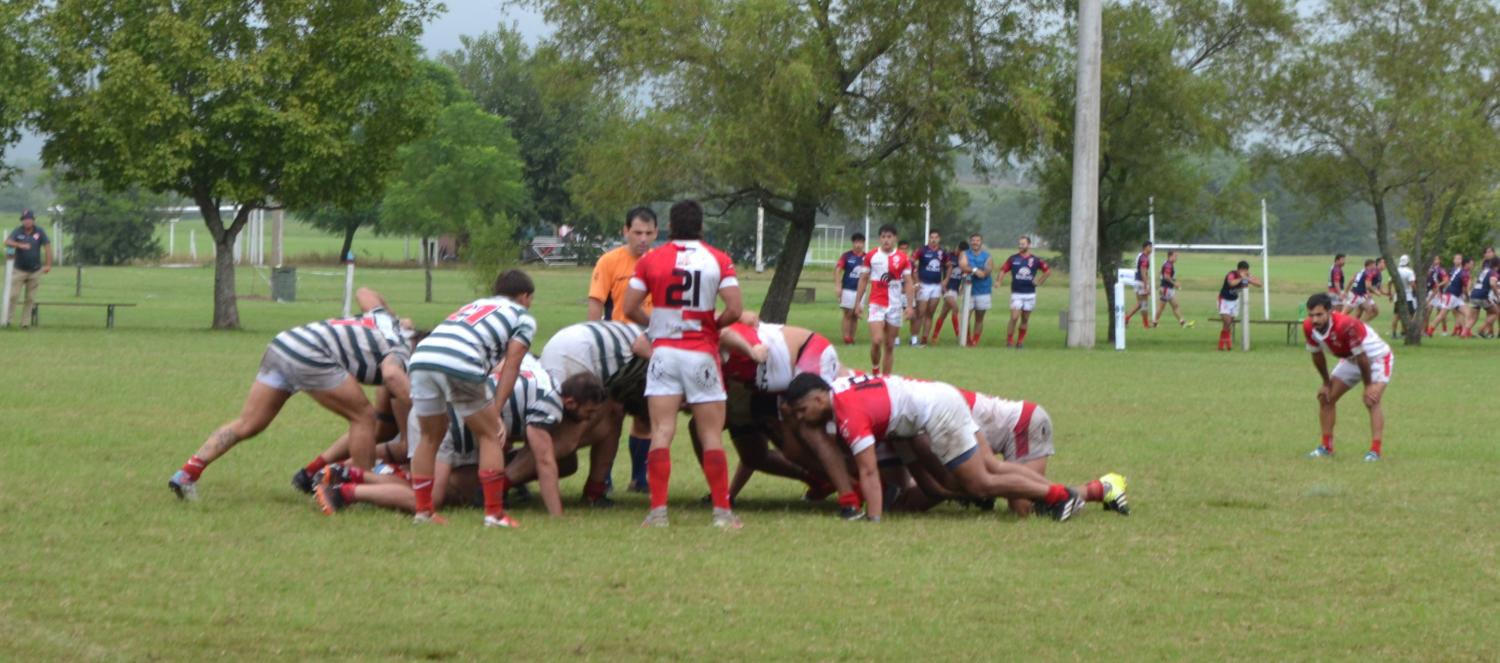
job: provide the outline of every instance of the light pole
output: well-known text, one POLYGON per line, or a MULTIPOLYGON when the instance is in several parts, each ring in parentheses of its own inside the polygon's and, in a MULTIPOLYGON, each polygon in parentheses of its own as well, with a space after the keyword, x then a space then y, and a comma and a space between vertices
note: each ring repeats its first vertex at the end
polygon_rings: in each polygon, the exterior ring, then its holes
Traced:
POLYGON ((1067 346, 1077 348, 1093 348, 1096 336, 1096 306, 1095 275, 1097 271, 1097 234, 1100 94, 1100 74, 1102 43, 1102 17, 1101 0, 1079 0, 1076 105, 1069 268, 1069 287, 1070 291, 1067 346))

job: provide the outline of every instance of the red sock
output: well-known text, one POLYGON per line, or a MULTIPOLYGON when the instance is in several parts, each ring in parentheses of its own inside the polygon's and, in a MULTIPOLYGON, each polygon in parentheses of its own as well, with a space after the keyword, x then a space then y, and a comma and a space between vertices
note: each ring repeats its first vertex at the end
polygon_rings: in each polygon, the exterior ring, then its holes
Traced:
POLYGON ((983 332, 977 332, 971 336, 971 341, 969 345, 974 346, 978 345, 983 332))
POLYGON ((485 512, 486 516, 500 517, 504 516, 504 495, 507 483, 503 471, 487 470, 480 470, 478 476, 483 494, 485 512))
POLYGON ((309 475, 314 474, 328 465, 327 461, 320 454, 304 468, 305 472, 309 475))
POLYGON ((1025 326, 1019 329, 1017 343, 1023 343, 1026 336, 1028 330, 1025 326))
POLYGON ((648 451, 647 467, 652 509, 667 507, 668 485, 671 472, 671 462, 670 449, 662 448, 648 451))
POLYGON ((950 314, 951 322, 951 326, 953 330, 954 334, 957 339, 959 332, 958 313, 955 311, 950 314))
POLYGON ((839 494, 838 501, 840 507, 849 508, 858 508, 862 501, 859 493, 855 491, 839 494))
POLYGON ((1377 455, 1380 455, 1382 450, 1382 442, 1380 438, 1376 438, 1372 440, 1371 451, 1377 455))
POLYGON ((430 514, 434 511, 432 494, 434 481, 431 476, 413 475, 411 479, 411 483, 415 496, 415 511, 419 514, 430 514))
POLYGON ((1044 502, 1050 505, 1059 502, 1068 498, 1068 492, 1066 487, 1061 484, 1051 484, 1046 495, 1044 502))
POLYGON ((343 500, 347 504, 351 504, 357 502, 356 493, 356 484, 352 483, 343 483, 338 488, 343 500))
POLYGON ((199 478, 206 467, 207 463, 194 454, 182 467, 182 471, 188 475, 189 479, 196 482, 199 478))
POLYGON ((1007 337, 1007 345, 1014 345, 1014 332, 1008 332, 1007 337))
POLYGON ((728 486, 729 480, 727 458, 723 448, 714 450, 705 450, 703 454, 702 467, 710 488, 710 494, 714 507, 718 509, 730 509, 728 486))
POLYGON ((585 484, 583 491, 584 498, 589 501, 595 501, 605 496, 607 488, 606 484, 602 481, 598 482, 589 479, 585 484))
POLYGON ((393 475, 405 480, 410 481, 410 474, 404 469, 400 466, 392 466, 393 475))
POLYGON ((1102 501, 1104 493, 1104 488, 1102 482, 1096 480, 1086 483, 1084 487, 1085 500, 1092 502, 1102 501))
POLYGON ((1321 445, 1326 451, 1333 452, 1332 435, 1330 434, 1322 435, 1321 441, 1321 445))
POLYGON ((936 321, 934 329, 931 334, 930 341, 935 341, 939 336, 945 320, 945 318, 939 317, 936 321))
POLYGON ((364 470, 356 466, 348 466, 346 469, 347 483, 352 484, 362 484, 365 480, 365 474, 364 470))
POLYGON ((1143 314, 1142 320, 1143 328, 1150 328, 1151 324, 1149 318, 1143 314))

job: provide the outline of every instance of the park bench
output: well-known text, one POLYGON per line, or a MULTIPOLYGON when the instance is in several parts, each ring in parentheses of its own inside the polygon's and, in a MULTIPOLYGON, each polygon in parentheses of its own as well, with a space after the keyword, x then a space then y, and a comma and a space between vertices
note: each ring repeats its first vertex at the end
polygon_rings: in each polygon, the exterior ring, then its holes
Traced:
POLYGON ((31 313, 31 326, 37 326, 39 319, 39 311, 42 306, 87 307, 106 307, 106 329, 113 329, 115 320, 115 308, 120 307, 136 307, 135 303, 99 302, 37 302, 31 313))
MULTIPOLYGON (((1250 323, 1256 325, 1284 325, 1286 332, 1286 345, 1296 345, 1296 332, 1298 327, 1302 324, 1302 320, 1259 320, 1251 319, 1250 323)), ((1212 322, 1220 322, 1222 318, 1216 317, 1211 317, 1207 319, 1212 322)), ((1235 318, 1233 324, 1240 324, 1242 320, 1235 318)))

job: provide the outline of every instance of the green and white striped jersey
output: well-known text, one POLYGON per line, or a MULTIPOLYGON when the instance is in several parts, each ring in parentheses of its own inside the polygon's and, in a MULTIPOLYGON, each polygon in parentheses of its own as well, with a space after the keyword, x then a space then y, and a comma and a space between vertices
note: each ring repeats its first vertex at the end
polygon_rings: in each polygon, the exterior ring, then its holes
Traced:
POLYGON ((401 331, 398 319, 383 308, 376 308, 359 317, 331 319, 307 324, 280 333, 271 341, 271 347, 286 358, 309 366, 323 368, 336 366, 344 368, 362 384, 378 386, 383 382, 380 365, 385 358, 395 356, 404 363, 409 359, 411 350, 401 331))
POLYGON ((525 307, 506 297, 498 296, 477 300, 461 308, 436 327, 416 348, 411 360, 410 370, 433 370, 461 379, 477 382, 484 381, 503 358, 511 340, 517 340, 530 348, 536 331, 536 323, 525 307))

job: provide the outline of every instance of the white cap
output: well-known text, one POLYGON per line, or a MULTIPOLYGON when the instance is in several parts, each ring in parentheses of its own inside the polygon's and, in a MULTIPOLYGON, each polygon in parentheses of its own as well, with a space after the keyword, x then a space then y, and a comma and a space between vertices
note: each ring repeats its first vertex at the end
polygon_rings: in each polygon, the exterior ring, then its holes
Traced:
POLYGON ((1409 255, 1400 255, 1398 262, 1398 266, 1404 267, 1409 266, 1410 260, 1409 255))

